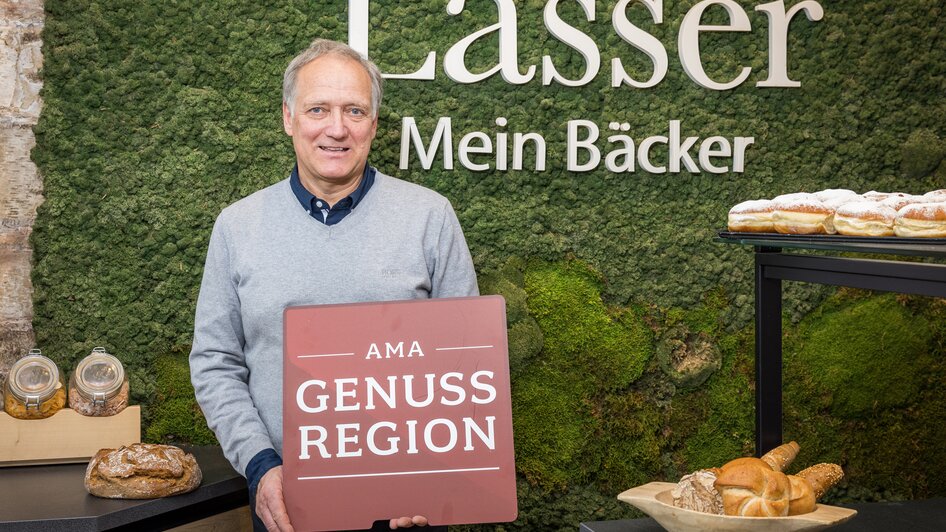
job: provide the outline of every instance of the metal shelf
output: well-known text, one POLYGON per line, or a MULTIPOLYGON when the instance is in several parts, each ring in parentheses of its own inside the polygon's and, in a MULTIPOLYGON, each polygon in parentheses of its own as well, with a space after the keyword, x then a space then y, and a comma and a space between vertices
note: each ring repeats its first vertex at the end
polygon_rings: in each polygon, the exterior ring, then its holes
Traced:
POLYGON ((887 240, 875 242, 854 241, 790 235, 771 235, 721 233, 715 241, 753 246, 755 254, 755 314, 756 336, 755 340, 756 406, 756 451, 758 456, 782 443, 782 281, 795 281, 946 298, 946 264, 814 255, 783 253, 782 249, 870 253, 919 257, 946 257, 946 242, 936 238, 922 243, 887 240))

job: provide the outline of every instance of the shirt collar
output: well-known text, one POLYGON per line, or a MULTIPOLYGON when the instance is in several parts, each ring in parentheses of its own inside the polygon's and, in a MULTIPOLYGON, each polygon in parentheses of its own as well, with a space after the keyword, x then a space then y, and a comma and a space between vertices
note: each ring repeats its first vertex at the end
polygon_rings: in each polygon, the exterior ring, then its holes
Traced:
MULTIPOLYGON (((336 202, 335 207, 345 206, 350 201, 348 208, 353 210, 360 202, 373 184, 376 172, 375 168, 366 163, 364 173, 358 187, 348 196, 336 202)), ((295 165, 290 176, 290 185, 293 192, 300 203, 307 212, 315 209, 315 202, 322 200, 310 192, 301 182, 301 177, 299 176, 298 165, 295 165)))

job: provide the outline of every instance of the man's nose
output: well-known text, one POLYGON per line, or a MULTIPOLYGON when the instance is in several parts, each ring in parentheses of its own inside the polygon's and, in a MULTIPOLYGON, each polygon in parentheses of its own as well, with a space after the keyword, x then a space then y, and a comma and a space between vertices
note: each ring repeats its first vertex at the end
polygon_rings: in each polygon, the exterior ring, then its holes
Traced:
POLYGON ((326 130, 326 134, 334 138, 339 138, 347 136, 347 127, 344 121, 342 110, 335 110, 331 113, 329 125, 326 130))

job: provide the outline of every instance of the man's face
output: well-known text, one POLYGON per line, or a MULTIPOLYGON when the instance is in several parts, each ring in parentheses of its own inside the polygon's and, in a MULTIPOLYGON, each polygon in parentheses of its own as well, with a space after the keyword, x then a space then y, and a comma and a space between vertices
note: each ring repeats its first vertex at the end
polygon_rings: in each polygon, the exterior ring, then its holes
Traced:
POLYGON ((369 75, 361 65, 354 60, 330 54, 312 61, 298 71, 293 113, 283 104, 284 129, 292 138, 302 183, 314 193, 324 193, 338 187, 351 184, 362 175, 377 127, 377 121, 371 108, 371 87, 369 75))

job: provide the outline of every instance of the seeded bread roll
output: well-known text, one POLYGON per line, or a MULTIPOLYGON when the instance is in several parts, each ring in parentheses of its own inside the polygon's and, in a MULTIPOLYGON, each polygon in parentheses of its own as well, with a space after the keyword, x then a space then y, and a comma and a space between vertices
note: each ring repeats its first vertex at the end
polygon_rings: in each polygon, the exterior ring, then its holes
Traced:
POLYGON ((882 202, 864 201, 842 205, 836 212, 834 218, 834 226, 839 234, 852 236, 891 236, 895 235, 893 226, 897 213, 895 209, 885 204, 886 200, 882 202))
POLYGON ((769 233, 774 232, 773 216, 774 210, 774 205, 771 200, 761 199, 742 202, 731 208, 728 214, 728 227, 730 231, 737 232, 765 232, 769 233))
POLYGON ((774 448, 761 457, 761 460, 770 466, 774 471, 784 471, 794 460, 800 451, 800 447, 797 442, 793 441, 774 448))
POLYGON ((815 194, 801 193, 796 193, 779 196, 773 199, 775 206, 775 212, 773 218, 773 224, 776 232, 786 234, 832 234, 836 232, 833 224, 834 210, 826 205, 815 194))
POLYGON ((933 238, 939 238, 946 237, 946 202, 938 203, 919 203, 908 205, 899 210, 894 223, 894 230, 896 235, 902 237, 933 238))
POLYGON ((85 487, 90 494, 106 498, 137 499, 150 499, 186 493, 195 489, 201 484, 202 474, 194 456, 176 447, 167 445, 137 443, 115 449, 102 449, 90 460, 85 477, 85 487))

